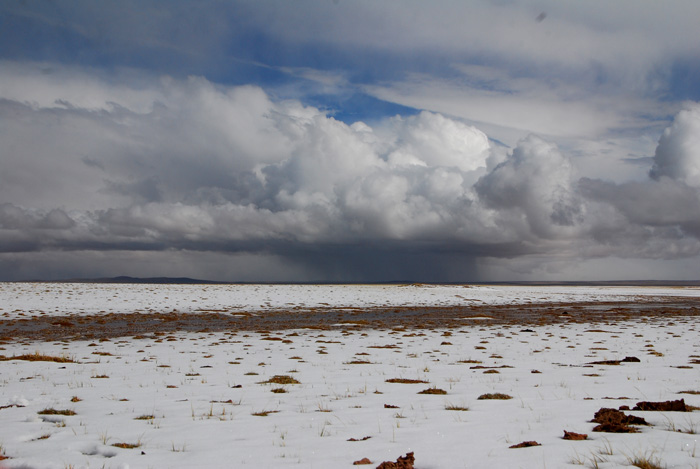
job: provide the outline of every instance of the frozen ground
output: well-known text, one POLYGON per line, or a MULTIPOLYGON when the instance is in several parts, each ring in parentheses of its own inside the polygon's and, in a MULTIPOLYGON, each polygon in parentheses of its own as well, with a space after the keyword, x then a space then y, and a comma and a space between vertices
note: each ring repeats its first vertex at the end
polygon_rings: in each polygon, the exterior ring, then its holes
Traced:
POLYGON ((592 432, 594 412, 603 407, 634 406, 637 402, 685 399, 687 404, 700 407, 700 347, 696 289, 409 286, 233 286, 0 284, 1 354, 6 358, 35 354, 72 359, 68 362, 0 360, 0 444, 6 468, 331 467, 353 467, 353 461, 369 458, 373 467, 413 450, 417 468, 490 468, 629 467, 636 457, 658 463, 658 467, 700 468, 700 412, 627 411, 651 423, 630 434, 592 432), (170 332, 89 340, 40 340, 6 336, 6 322, 58 315, 142 312, 177 309, 185 312, 267 310, 295 305, 332 307, 349 306, 447 306, 479 301, 492 304, 621 302, 642 303, 652 298, 683 296, 686 308, 655 314, 611 311, 590 321, 560 314, 558 321, 505 322, 476 314, 457 328, 424 328, 411 323, 387 328, 365 328, 358 323, 296 329, 170 332), (589 363, 635 356, 641 361, 608 365, 589 363), (564 430, 588 434, 585 441, 562 440, 564 430), (512 395, 510 400, 477 399, 488 392, 512 395), (298 384, 263 383, 276 376, 292 377, 298 384), (542 446, 511 450, 510 445, 535 440, 542 446), (411 384, 386 382, 396 378, 425 381, 411 384), (418 394, 429 388, 445 390, 446 394, 418 394))
POLYGON ((166 311, 192 312, 211 311, 253 311, 296 308, 406 306, 451 306, 462 305, 544 303, 627 301, 645 300, 654 297, 700 297, 700 287, 598 287, 518 286, 404 285, 210 285, 87 284, 75 283, 0 283, 0 319, 10 319, 44 312, 53 315, 66 315, 166 311))

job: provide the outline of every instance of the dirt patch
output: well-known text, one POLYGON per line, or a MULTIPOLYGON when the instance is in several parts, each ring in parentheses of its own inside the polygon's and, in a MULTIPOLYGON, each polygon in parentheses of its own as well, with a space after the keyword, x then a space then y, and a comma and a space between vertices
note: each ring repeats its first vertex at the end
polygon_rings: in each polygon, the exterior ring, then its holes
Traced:
POLYGON ((563 439, 566 440, 578 441, 585 440, 588 438, 588 434, 583 434, 572 432, 571 432, 564 430, 564 434, 563 439))
POLYGON ((542 445, 535 441, 524 441, 520 443, 509 447, 511 449, 525 448, 528 447, 540 446, 542 445))
POLYGON ((389 379, 385 380, 385 382, 390 383, 411 384, 418 384, 420 383, 427 384, 430 382, 424 380, 416 379, 392 378, 394 379, 389 379))
POLYGON ((392 462, 386 461, 381 463, 376 469, 414 469, 414 464, 415 460, 413 452, 409 452, 404 456, 398 458, 396 462, 392 462))
POLYGON ((279 384, 283 385, 296 384, 300 384, 299 381, 290 376, 284 375, 276 375, 266 381, 260 382, 257 384, 279 384))
POLYGON ((444 395, 448 393, 444 390, 438 388, 432 387, 434 388, 429 388, 422 391, 418 392, 418 394, 423 394, 440 395, 444 395))
POLYGON ((672 401, 654 402, 650 402, 646 401, 638 402, 632 410, 645 411, 667 411, 686 412, 691 411, 685 403, 683 398, 679 400, 672 401))
POLYGON ((216 312, 183 313, 179 312, 67 315, 62 320, 70 321, 73 327, 57 327, 52 323, 57 320, 48 316, 0 320, 0 327, 6 340, 28 339, 49 341, 58 340, 90 340, 176 332, 219 331, 235 332, 244 331, 275 331, 308 328, 323 330, 331 328, 330 324, 362 321, 360 327, 368 329, 389 329, 401 326, 415 329, 436 328, 452 329, 464 326, 465 317, 489 317, 489 324, 516 324, 520 326, 553 324, 565 322, 596 324, 609 321, 611 312, 622 318, 633 316, 637 318, 674 317, 694 318, 700 316, 700 310, 695 299, 670 297, 663 299, 655 298, 649 301, 619 302, 544 303, 540 304, 445 306, 427 307, 423 306, 375 307, 348 309, 327 307, 266 311, 264 315, 240 310, 234 315, 216 312))
POLYGON ((600 408, 595 414, 592 422, 600 424, 593 428, 593 432, 624 433, 637 433, 639 430, 630 425, 649 425, 643 418, 629 415, 629 416, 618 410, 610 408, 600 408))

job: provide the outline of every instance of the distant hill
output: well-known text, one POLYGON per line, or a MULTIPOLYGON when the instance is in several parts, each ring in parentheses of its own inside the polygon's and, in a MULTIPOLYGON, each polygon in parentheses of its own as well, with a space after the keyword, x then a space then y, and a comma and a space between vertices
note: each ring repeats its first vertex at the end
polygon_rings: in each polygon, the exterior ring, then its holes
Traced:
POLYGON ((409 280, 398 281, 352 282, 313 281, 301 282, 266 282, 262 281, 254 282, 230 282, 196 279, 185 277, 153 277, 145 278, 125 276, 104 278, 80 278, 61 280, 29 280, 26 282, 75 283, 101 283, 124 284, 261 284, 296 284, 319 285, 364 284, 433 285, 503 285, 558 286, 670 286, 687 287, 700 286, 700 280, 629 280, 585 281, 502 281, 448 282, 417 282, 409 280))
POLYGON ((171 277, 158 277, 142 278, 126 276, 118 276, 118 277, 87 279, 70 279, 57 281, 57 283, 107 283, 130 284, 220 284, 225 282, 220 282, 182 277, 173 278, 171 277))

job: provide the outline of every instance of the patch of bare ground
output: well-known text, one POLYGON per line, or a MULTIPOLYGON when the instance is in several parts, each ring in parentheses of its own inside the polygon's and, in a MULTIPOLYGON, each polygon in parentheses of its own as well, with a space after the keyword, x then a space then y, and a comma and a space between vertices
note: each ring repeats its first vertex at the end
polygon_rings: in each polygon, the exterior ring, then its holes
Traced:
POLYGON ((541 446, 541 444, 535 441, 522 441, 524 442, 508 447, 511 449, 525 448, 528 447, 541 446))
POLYGON ((448 393, 444 390, 434 387, 432 387, 419 392, 417 393, 419 394, 440 395, 444 395, 448 393))
POLYGON ((27 354, 11 356, 7 357, 3 355, 0 355, 0 361, 22 360, 27 361, 40 361, 62 363, 76 363, 73 359, 67 356, 54 356, 42 354, 38 352, 33 353, 35 354, 27 354))
POLYGON ((409 452, 405 456, 401 456, 394 462, 386 461, 381 463, 376 469, 414 469, 415 458, 413 452, 409 452))
POLYGON ((646 401, 638 402, 632 410, 641 411, 665 411, 688 412, 692 410, 685 403, 683 398, 679 400, 672 401, 654 402, 650 402, 646 401))
POLYGON ((283 385, 296 384, 300 384, 300 382, 294 378, 290 376, 286 375, 276 375, 265 381, 260 382, 257 384, 278 384, 283 385))
POLYGON ((390 379, 385 380, 385 382, 390 383, 411 384, 427 384, 430 382, 424 380, 416 379, 394 378, 390 379))
POLYGON ((77 415, 75 411, 67 409, 62 410, 50 408, 47 408, 37 412, 37 414, 42 415, 53 415, 72 416, 77 415))
POLYGON ((564 435, 561 439, 567 440, 578 441, 585 440, 589 437, 587 434, 581 434, 579 433, 571 432, 564 430, 564 435))
POLYGON ((476 399, 481 400, 507 400, 512 399, 512 396, 506 394, 500 393, 489 393, 485 394, 482 394, 476 399))
POLYGON ((488 317, 490 325, 501 324, 538 326, 563 323, 583 323, 592 325, 588 332, 609 332, 597 325, 608 324, 612 316, 618 319, 640 318, 652 320, 656 318, 698 318, 700 309, 695 298, 668 297, 663 299, 656 298, 646 301, 634 300, 627 303, 584 302, 580 303, 531 303, 507 305, 453 306, 410 306, 370 307, 359 310, 328 307, 301 309, 292 308, 267 311, 263 314, 253 314, 243 311, 234 315, 216 312, 187 313, 173 312, 144 314, 140 313, 67 315, 59 320, 72 324, 69 328, 52 324, 58 319, 44 316, 0 320, 0 328, 3 332, 3 339, 14 341, 25 339, 47 341, 70 340, 100 340, 108 338, 141 336, 179 332, 210 332, 275 331, 295 329, 327 330, 331 328, 330 324, 356 321, 361 328, 401 330, 438 329, 454 329, 464 326, 466 317, 488 317))
POLYGON ((125 449, 132 449, 140 447, 142 445, 139 443, 129 443, 121 442, 119 443, 115 443, 111 445, 114 447, 125 449))
POLYGON ((593 428, 593 432, 624 433, 637 433, 639 430, 630 425, 648 425, 644 418, 624 414, 622 411, 610 408, 600 408, 595 414, 592 422, 600 424, 593 428))

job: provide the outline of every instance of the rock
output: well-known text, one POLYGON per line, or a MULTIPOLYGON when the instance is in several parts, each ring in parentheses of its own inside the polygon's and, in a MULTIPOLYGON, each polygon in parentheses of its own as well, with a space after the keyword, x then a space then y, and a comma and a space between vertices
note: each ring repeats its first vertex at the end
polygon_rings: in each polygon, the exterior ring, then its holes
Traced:
POLYGON ((509 448, 513 449, 530 447, 537 446, 541 446, 538 442, 534 441, 524 441, 524 442, 514 445, 510 446, 509 448))
POLYGON ((636 403, 638 404, 631 410, 646 411, 669 411, 686 412, 690 411, 686 405, 683 398, 679 400, 659 402, 650 402, 644 401, 636 403))
POLYGON ((632 356, 629 356, 620 361, 625 362, 640 362, 640 359, 636 357, 632 356))
POLYGON ((588 436, 587 434, 581 434, 564 430, 564 434, 563 439, 565 440, 569 440, 578 441, 585 440, 589 437, 588 436))
POLYGON ((376 469, 414 469, 414 462, 415 460, 413 452, 409 452, 404 456, 398 458, 396 462, 392 462, 386 461, 380 464, 376 469))

